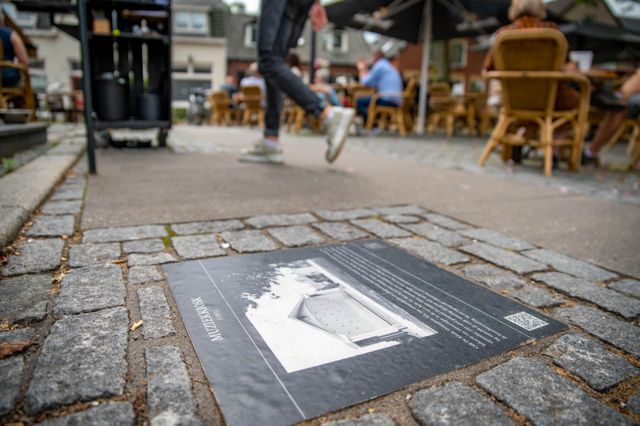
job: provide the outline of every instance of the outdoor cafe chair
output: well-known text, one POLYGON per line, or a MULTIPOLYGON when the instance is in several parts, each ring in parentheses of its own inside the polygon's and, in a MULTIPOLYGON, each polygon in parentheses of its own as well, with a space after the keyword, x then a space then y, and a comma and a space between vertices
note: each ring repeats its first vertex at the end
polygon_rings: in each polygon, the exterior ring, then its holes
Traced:
POLYGON ((260 127, 264 127, 264 117, 265 113, 262 104, 262 94, 260 86, 245 86, 241 88, 242 114, 241 125, 248 125, 257 122, 260 127))
POLYGON ((454 116, 451 112, 455 106, 455 101, 451 94, 451 90, 449 84, 445 82, 434 83, 429 86, 429 108, 428 119, 427 134, 432 135, 444 122, 446 130, 447 138, 452 138, 454 129, 454 116))
POLYGON ((388 125, 396 125, 401 136, 406 136, 407 133, 413 129, 413 116, 412 112, 416 94, 416 82, 415 78, 410 78, 404 90, 401 94, 395 93, 387 93, 379 92, 372 95, 368 110, 368 117, 366 125, 367 129, 371 130, 377 122, 379 128, 384 128, 388 125), (384 96, 392 96, 401 97, 401 103, 397 106, 387 106, 377 105, 377 100, 384 96))
POLYGON ((502 86, 502 105, 497 123, 490 137, 479 160, 479 165, 484 165, 489 156, 498 145, 503 146, 503 159, 510 158, 511 148, 515 145, 529 145, 542 149, 544 156, 544 173, 551 176, 553 159, 553 148, 558 147, 569 151, 569 166, 571 170, 579 170, 584 136, 586 131, 590 91, 589 80, 582 73, 561 71, 567 56, 567 40, 561 32, 553 29, 504 30, 496 38, 493 50, 495 71, 489 71, 486 76, 490 79, 498 79, 502 86), (562 80, 576 83, 581 91, 578 105, 575 109, 557 111, 554 109, 558 85, 562 80), (512 130, 517 127, 518 122, 530 122, 539 128, 538 138, 524 137, 513 135, 512 130), (571 130, 570 135, 554 140, 554 132, 564 126, 568 126, 571 130))
POLYGON ((210 100, 212 111, 209 123, 219 125, 225 124, 230 125, 235 121, 233 120, 234 112, 231 107, 231 100, 227 91, 218 91, 211 94, 210 100))
MULTIPOLYGON (((30 121, 36 119, 36 104, 31 85, 31 81, 28 69, 24 64, 19 64, 9 60, 0 60, 0 72, 4 69, 9 68, 16 69, 20 73, 21 79, 19 85, 15 87, 4 87, 0 78, 0 109, 7 109, 11 102, 19 108, 27 109, 31 111, 29 118, 30 121)), ((3 47, 0 43, 0 58, 3 57, 3 47)))

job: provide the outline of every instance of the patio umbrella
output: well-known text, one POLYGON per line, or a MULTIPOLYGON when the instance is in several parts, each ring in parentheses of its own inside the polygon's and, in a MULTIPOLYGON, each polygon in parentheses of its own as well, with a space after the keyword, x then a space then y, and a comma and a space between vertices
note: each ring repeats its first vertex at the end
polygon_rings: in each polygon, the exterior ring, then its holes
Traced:
POLYGON ((344 0, 326 6, 329 21, 338 27, 346 27, 373 32, 414 43, 423 42, 423 51, 420 84, 418 122, 417 130, 420 135, 424 129, 424 118, 426 111, 426 94, 428 83, 430 44, 432 39, 436 40, 489 34, 508 21, 507 14, 510 0, 344 0))
POLYGON ((592 51, 594 55, 593 60, 594 63, 599 63, 615 61, 634 60, 640 59, 640 34, 636 34, 617 27, 586 21, 581 22, 571 22, 560 25, 559 29, 564 33, 568 40, 572 50, 579 50, 592 51))

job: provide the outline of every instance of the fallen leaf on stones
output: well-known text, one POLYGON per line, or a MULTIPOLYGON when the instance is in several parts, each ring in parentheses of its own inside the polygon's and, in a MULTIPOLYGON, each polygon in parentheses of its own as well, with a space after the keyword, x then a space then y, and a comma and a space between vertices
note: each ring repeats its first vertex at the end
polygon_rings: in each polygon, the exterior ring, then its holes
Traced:
POLYGON ((373 414, 375 412, 375 408, 369 408, 368 411, 369 414, 373 414))
POLYGON ((226 249, 230 248, 230 244, 228 243, 222 243, 221 246, 222 248, 226 249))
POLYGON ((130 328, 131 331, 135 331, 137 329, 142 326, 144 321, 143 320, 139 320, 132 324, 132 326, 130 328))
POLYGON ((125 259, 119 259, 117 260, 112 260, 111 263, 114 264, 123 264, 127 262, 125 259))
POLYGON ((68 236, 66 235, 62 235, 62 240, 67 240, 68 238, 68 236))
POLYGON ((12 342, 6 342, 0 343, 0 359, 3 359, 11 355, 22 351, 33 344, 33 342, 27 341, 16 341, 12 342))

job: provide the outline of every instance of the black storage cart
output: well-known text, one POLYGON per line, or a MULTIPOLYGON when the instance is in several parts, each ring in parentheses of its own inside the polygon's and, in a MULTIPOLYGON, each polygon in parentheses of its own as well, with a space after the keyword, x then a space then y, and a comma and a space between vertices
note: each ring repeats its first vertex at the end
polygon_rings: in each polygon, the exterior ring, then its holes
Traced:
POLYGON ((159 129, 159 142, 161 146, 165 145, 168 132, 171 126, 171 0, 77 0, 76 4, 58 0, 13 0, 19 10, 49 12, 53 24, 80 41, 83 75, 84 113, 87 132, 87 150, 90 173, 96 173, 95 148, 95 132, 111 129, 159 129), (79 27, 55 24, 53 16, 57 13, 77 13, 79 27))

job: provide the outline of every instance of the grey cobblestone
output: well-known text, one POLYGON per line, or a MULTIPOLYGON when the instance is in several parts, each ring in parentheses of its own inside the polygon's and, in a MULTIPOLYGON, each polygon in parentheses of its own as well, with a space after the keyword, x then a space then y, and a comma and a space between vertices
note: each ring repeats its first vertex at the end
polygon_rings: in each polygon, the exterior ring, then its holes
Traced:
POLYGON ((94 229, 84 231, 83 240, 85 242, 111 242, 137 240, 152 238, 167 237, 167 232, 164 226, 156 225, 144 225, 141 226, 94 229))
POLYGON ((125 425, 133 426, 135 423, 135 414, 132 405, 128 402, 106 402, 86 410, 47 420, 37 425, 43 426, 78 426, 82 425, 103 426, 117 425, 127 426, 125 425))
POLYGON ((222 220, 220 221, 216 221, 196 222, 177 224, 171 225, 172 230, 179 235, 203 234, 206 233, 220 233, 226 231, 231 231, 243 229, 245 224, 238 220, 222 220))
POLYGON ((36 218, 32 227, 27 231, 27 235, 33 237, 52 237, 65 235, 69 236, 74 234, 74 215, 69 215, 53 216, 41 215, 36 218))
POLYGON ((278 240, 283 244, 289 247, 294 247, 315 244, 322 244, 325 240, 323 237, 311 229, 310 226, 302 225, 300 226, 283 227, 268 229, 267 231, 270 235, 278 240))
POLYGON ((624 416, 591 397, 567 380, 555 374, 543 364, 533 359, 521 358, 515 358, 488 371, 476 377, 476 383, 495 396, 531 420, 535 425, 554 425, 631 424, 629 420, 624 416))
POLYGON ((512 270, 519 273, 525 273, 544 270, 548 268, 545 265, 516 253, 505 250, 488 244, 476 242, 462 247, 459 249, 481 258, 487 261, 512 270))
POLYGON ((54 312, 59 315, 66 315, 92 311, 124 305, 125 293, 125 288, 120 267, 115 265, 108 265, 104 266, 90 266, 73 270, 66 274, 61 282, 60 291, 55 300, 54 312))
POLYGON ((149 416, 152 424, 165 424, 158 421, 163 418, 173 419, 177 422, 168 424, 190 424, 199 423, 196 418, 196 405, 191 389, 191 382, 179 348, 172 346, 160 346, 146 349, 147 377, 147 399, 149 406, 149 416))
POLYGON ((322 426, 394 426, 395 423, 387 416, 382 414, 367 414, 363 416, 358 418, 335 421, 322 424, 322 426))
POLYGON ((585 380, 591 387, 599 391, 605 390, 619 383, 640 373, 640 369, 636 368, 623 358, 609 351, 601 344, 585 335, 577 334, 568 334, 561 337, 545 350, 544 354, 553 357, 556 364, 585 380))
POLYGON ((112 260, 119 259, 121 254, 119 243, 86 243, 84 244, 74 245, 70 247, 69 258, 68 265, 73 268, 93 265, 104 264, 112 260))
POLYGON ((142 329, 145 339, 158 338, 174 335, 175 331, 170 318, 170 310, 165 297, 162 287, 152 286, 154 287, 141 288, 137 291, 141 316, 144 323, 142 329))
POLYGON ((459 245, 469 241, 457 233, 429 223, 421 223, 419 224, 412 224, 400 225, 404 228, 416 234, 450 247, 459 245))
POLYGON ((57 215, 66 214, 75 215, 81 212, 82 205, 82 201, 78 200, 72 201, 50 201, 44 204, 42 208, 42 213, 49 215, 57 215))
POLYGON ((626 404, 626 408, 637 414, 640 414, 640 392, 638 392, 630 398, 626 404))
POLYGON ((43 240, 32 240, 18 246, 17 250, 20 252, 20 255, 13 254, 9 256, 8 263, 2 269, 2 275, 9 276, 17 275, 27 273, 36 273, 50 271, 59 267, 62 250, 64 245, 64 241, 59 239, 45 239, 43 240))
POLYGON ((220 247, 213 235, 210 234, 206 235, 181 236, 172 238, 172 243, 178 255, 185 259, 192 259, 208 257, 213 257, 225 255, 226 251, 220 247))
POLYGON ((367 233, 347 223, 335 222, 314 223, 313 226, 332 238, 341 241, 349 241, 364 238, 368 236, 367 233))
POLYGON ((467 262, 471 259, 467 256, 458 252, 445 247, 437 243, 425 240, 413 238, 407 238, 403 239, 396 239, 390 240, 390 242, 416 255, 425 259, 430 262, 438 263, 446 265, 450 265, 467 262))
POLYGON ((173 262, 178 260, 172 255, 168 253, 164 252, 152 254, 130 254, 128 257, 128 266, 155 265, 173 262))
POLYGON ((221 234, 224 240, 228 242, 233 249, 240 253, 245 253, 266 251, 278 249, 278 247, 274 242, 256 230, 245 230, 241 231, 234 231, 224 232, 221 234))
POLYGON ((36 340, 36 336, 35 331, 31 328, 20 328, 16 329, 10 330, 0 332, 0 343, 8 342, 25 341, 30 341, 32 342, 36 340))
POLYGON ((413 205, 403 205, 405 206, 400 206, 380 207, 373 209, 378 213, 382 215, 423 215, 427 213, 424 209, 413 205))
POLYGON ((355 220, 351 220, 351 223, 364 229, 372 233, 381 238, 398 238, 411 236, 411 233, 394 225, 375 219, 357 219, 355 220))
POLYGON ((46 311, 47 301, 53 285, 51 275, 25 275, 0 281, 0 322, 17 323, 28 323, 41 320, 45 317, 46 311))
POLYGON ((155 238, 153 239, 146 239, 142 240, 128 241, 123 243, 123 249, 125 253, 130 254, 135 253, 146 254, 159 252, 164 250, 164 242, 160 239, 155 238))
POLYGON ((498 232, 482 228, 477 228, 475 229, 471 229, 459 231, 464 236, 490 244, 504 249, 518 251, 533 249, 534 246, 523 240, 507 236, 498 232))
POLYGON ((640 299, 640 281, 631 279, 625 279, 608 285, 609 288, 640 299))
POLYGON ((387 215, 383 216, 383 219, 388 222, 392 222, 398 224, 404 224, 417 223, 421 221, 421 219, 415 216, 408 215, 392 214, 391 215, 387 215))
POLYGON ((473 280, 478 281, 500 292, 506 292, 521 301, 533 307, 544 307, 557 305, 563 302, 563 299, 557 297, 548 291, 531 285, 511 272, 500 269, 492 265, 487 264, 467 265, 461 270, 467 277, 473 280))
POLYGON ((62 405, 119 395, 123 393, 127 368, 125 357, 127 338, 128 316, 125 308, 119 307, 95 312, 65 317, 55 322, 43 345, 26 397, 26 411, 30 414, 62 405))
POLYGON ((556 308, 554 313, 566 319, 571 323, 577 326, 607 342, 636 356, 640 356, 640 328, 632 324, 616 319, 613 315, 605 313, 595 308, 584 306, 575 306, 566 308, 556 308))
POLYGON ((59 189, 55 191, 51 198, 52 201, 69 200, 81 200, 83 197, 85 188, 84 184, 79 184, 75 183, 71 184, 64 183, 59 189))
POLYGON ((596 304, 605 309, 619 314, 629 319, 635 318, 640 312, 640 300, 623 295, 614 291, 597 285, 591 282, 562 273, 553 272, 551 273, 539 273, 532 276, 533 279, 542 282, 551 287, 569 294, 570 296, 580 298, 596 304))
POLYGON ((550 265, 557 270, 581 278, 592 281, 597 281, 610 279, 617 276, 610 272, 589 263, 546 249, 537 249, 523 252, 523 254, 531 258, 550 265))
POLYGON ((329 221, 341 221, 348 220, 371 217, 377 214, 374 210, 370 209, 366 209, 360 208, 361 209, 341 210, 321 210, 314 212, 317 215, 323 219, 329 221))
POLYGON ((458 382, 451 382, 439 388, 431 388, 419 391, 412 399, 410 403, 410 408, 413 416, 421 426, 433 425, 475 425, 480 426, 489 425, 510 425, 514 424, 504 411, 491 401, 476 391, 458 382))
POLYGON ((440 226, 450 229, 455 230, 461 230, 470 229, 470 226, 446 216, 434 213, 429 213, 422 216, 429 221, 440 226))
POLYGON ((0 383, 2 383, 2 389, 0 392, 0 416, 5 415, 14 409, 14 405, 19 395, 22 378, 22 374, 24 366, 24 362, 22 356, 14 356, 6 359, 0 359, 0 383))
POLYGON ((312 223, 318 221, 311 213, 300 213, 298 214, 263 215, 252 217, 246 220, 246 223, 256 228, 260 229, 268 227, 277 226, 302 225, 312 223))
POLYGON ((129 268, 128 279, 128 284, 141 284, 149 282, 161 281, 163 277, 157 267, 152 265, 144 265, 142 266, 133 266, 129 268))

